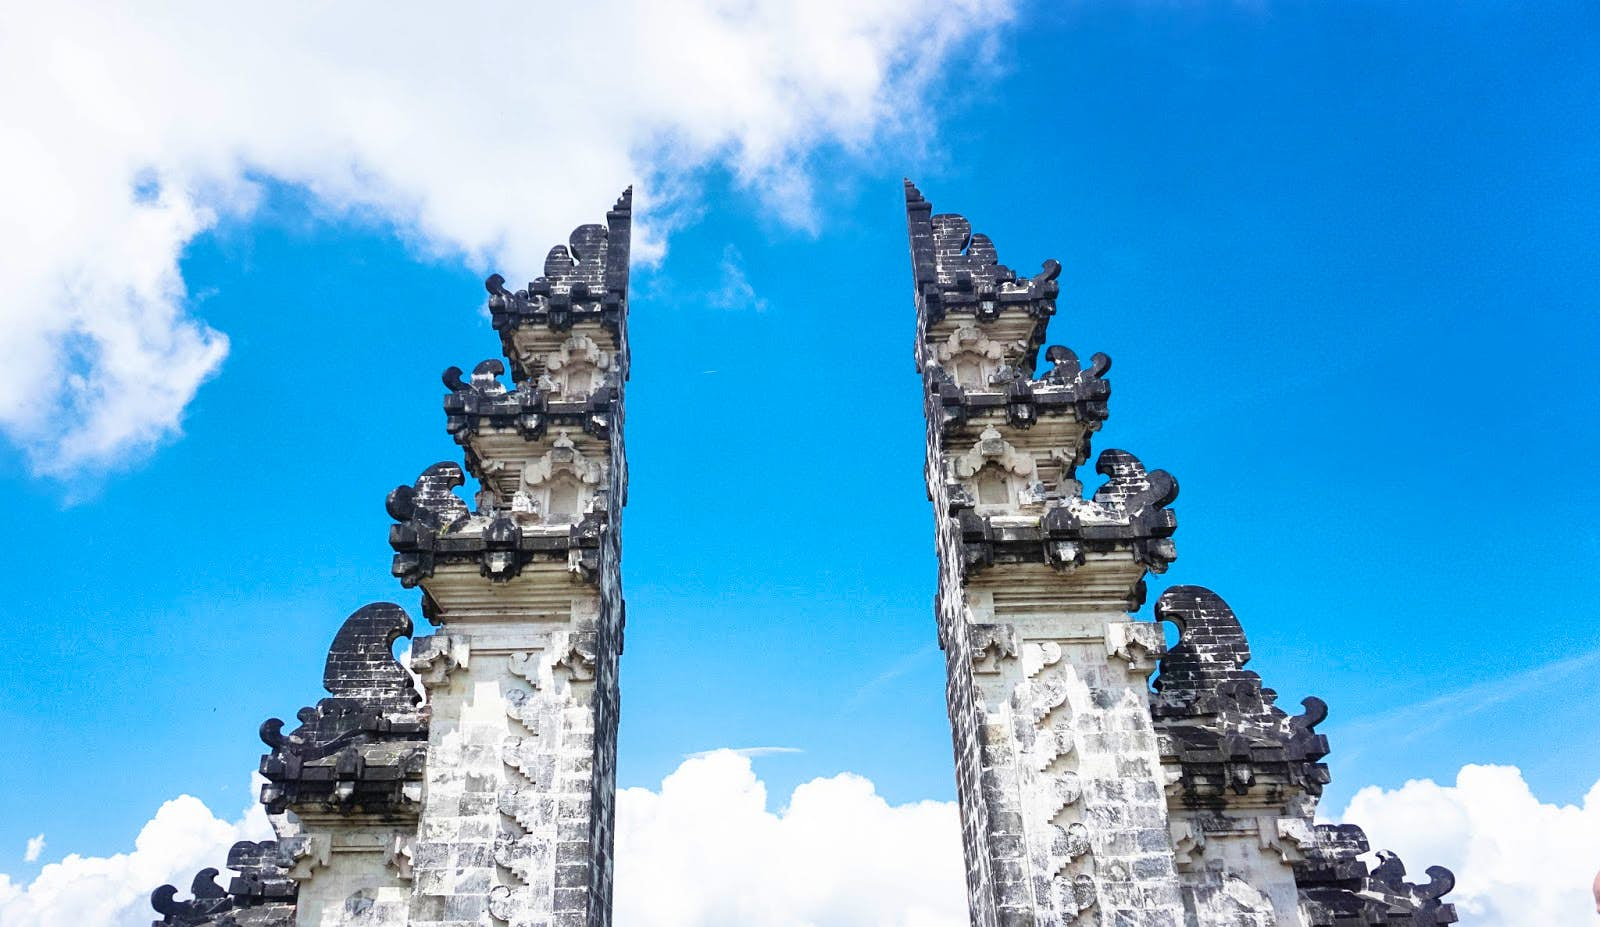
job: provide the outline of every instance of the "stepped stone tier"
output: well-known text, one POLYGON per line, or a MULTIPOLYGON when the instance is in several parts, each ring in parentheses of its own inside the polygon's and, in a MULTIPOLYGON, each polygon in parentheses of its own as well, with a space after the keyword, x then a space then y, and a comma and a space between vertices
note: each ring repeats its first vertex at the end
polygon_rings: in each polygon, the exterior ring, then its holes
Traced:
POLYGON ((1240 622, 1220 596, 1199 586, 1172 586, 1155 603, 1154 620, 1139 620, 1147 572, 1163 573, 1174 560, 1176 480, 1125 451, 1107 449, 1092 459, 1105 482, 1086 497, 1077 471, 1091 460, 1091 440, 1108 416, 1110 358, 1096 353, 1086 365, 1067 347, 1048 347, 1043 371, 1037 361, 1058 296, 1059 263, 1048 261, 1030 278, 999 263, 994 244, 957 214, 933 214, 930 203, 908 181, 906 194, 917 316, 916 363, 925 385, 927 489, 934 507, 940 568, 935 610, 944 655, 973 927, 1268 927, 1432 927, 1457 921, 1452 905, 1440 901, 1454 883, 1447 869, 1432 867, 1424 884, 1406 882, 1403 863, 1387 852, 1369 867, 1367 840, 1358 826, 1314 824, 1315 806, 1328 779, 1326 737, 1315 731, 1328 709, 1315 697, 1290 716, 1247 664, 1250 653, 1240 622), (1179 642, 1168 649, 1160 622, 1175 624, 1179 642))
POLYGON ((488 279, 489 307, 506 359, 479 362, 469 377, 454 366, 444 373, 446 426, 463 451, 464 464, 438 462, 388 496, 395 575, 405 587, 422 589, 422 613, 435 633, 411 640, 412 677, 393 657, 393 646, 414 631, 411 617, 397 604, 368 604, 347 619, 329 651, 323 683, 331 696, 298 713, 299 726, 287 733, 277 718, 263 723, 262 795, 278 839, 234 845, 226 865, 239 873, 224 889, 210 867, 198 873, 185 900, 172 885, 152 893, 157 925, 191 927, 479 927, 606 927, 610 924, 619 659, 626 615, 620 585, 620 515, 626 500, 623 387, 628 375, 627 318, 631 193, 626 191, 601 225, 583 225, 547 256, 544 275, 513 292, 498 274, 488 279), (479 485, 471 507, 455 492, 470 474, 479 485))

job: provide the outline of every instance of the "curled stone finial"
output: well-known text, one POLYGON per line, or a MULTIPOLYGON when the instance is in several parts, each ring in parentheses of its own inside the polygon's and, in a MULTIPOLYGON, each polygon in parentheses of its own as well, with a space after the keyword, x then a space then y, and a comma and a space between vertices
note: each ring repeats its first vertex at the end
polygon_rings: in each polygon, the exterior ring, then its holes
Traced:
POLYGON ((393 655, 393 644, 401 638, 413 636, 413 622, 403 608, 393 603, 373 603, 363 607, 347 618, 334 640, 325 665, 324 686, 335 697, 385 704, 397 697, 411 705, 420 701, 409 675, 393 655))
POLYGON ((447 531, 465 521, 471 515, 466 505, 452 490, 465 484, 465 475, 461 467, 453 462, 445 461, 429 466, 411 486, 399 486, 389 494, 385 503, 388 513, 399 522, 413 522, 439 532, 447 531))
POLYGON ((412 620, 400 605, 374 602, 347 617, 328 652, 323 683, 330 696, 299 712, 300 726, 291 734, 282 733, 282 722, 272 718, 261 726, 262 739, 272 751, 263 758, 261 770, 268 782, 263 788, 263 801, 274 814, 293 806, 335 810, 357 807, 389 813, 407 807, 406 781, 420 778, 419 760, 426 747, 426 724, 419 705, 421 699, 409 675, 392 654, 395 641, 412 634, 412 620))
POLYGON ((215 868, 202 869, 193 880, 190 900, 178 901, 174 886, 164 884, 151 894, 151 906, 164 917, 156 925, 176 927, 293 927, 297 886, 287 875, 287 862, 277 840, 258 842, 242 841, 234 844, 227 855, 227 867, 239 872, 225 891, 216 881, 219 871, 215 868))
POLYGON ((1318 761, 1329 752, 1326 738, 1313 730, 1327 715, 1327 707, 1319 698, 1306 698, 1302 715, 1291 717, 1275 705, 1276 693, 1262 685, 1259 675, 1245 668, 1251 656, 1248 640, 1234 612, 1219 595, 1201 586, 1177 586, 1169 588, 1155 604, 1156 621, 1172 622, 1179 630, 1179 641, 1162 657, 1153 687, 1159 696, 1152 700, 1152 713, 1181 767, 1185 793, 1194 801, 1222 802, 1224 788, 1243 795, 1260 782, 1272 788, 1290 787, 1315 796, 1328 780, 1327 767, 1318 761))
POLYGON ((1315 696, 1307 696, 1301 703, 1305 710, 1302 714, 1295 716, 1290 719, 1291 724, 1295 729, 1309 734, 1314 733, 1316 726, 1322 723, 1328 717, 1328 706, 1323 700, 1315 696))
POLYGON ((219 869, 209 867, 201 870, 194 878, 190 889, 191 899, 184 901, 176 900, 177 889, 171 885, 163 885, 153 891, 151 897, 152 908, 164 916, 160 924, 181 925, 189 927, 208 923, 215 917, 231 910, 234 904, 225 890, 215 882, 219 869))
POLYGON ((1377 852, 1377 865, 1370 870, 1360 856, 1368 850, 1368 840, 1359 826, 1318 824, 1312 828, 1312 839, 1304 848, 1304 859, 1294 864, 1294 875, 1309 927, 1341 927, 1346 924, 1393 924, 1411 927, 1439 927, 1458 922, 1454 906, 1441 900, 1454 888, 1455 880, 1449 869, 1437 866, 1427 869, 1428 883, 1416 884, 1405 881, 1406 869, 1399 857, 1388 851, 1377 852))
POLYGON ((595 320, 620 337, 626 312, 631 232, 631 186, 621 195, 606 216, 605 224, 586 224, 574 230, 566 244, 553 247, 545 260, 544 275, 530 282, 526 289, 510 292, 499 274, 492 275, 486 283, 492 323, 501 336, 512 365, 513 378, 520 384, 535 373, 518 360, 514 332, 527 325, 541 325, 555 331, 566 331, 581 319, 595 320))
POLYGON ((1147 471, 1139 459, 1127 451, 1116 449, 1109 449, 1102 452, 1096 462, 1095 471, 1109 480, 1094 493, 1093 502, 1118 506, 1135 516, 1167 507, 1178 495, 1178 482, 1164 470, 1147 471))
POLYGON ((1062 385, 1070 385, 1082 378, 1101 379, 1109 370, 1112 364, 1109 356, 1099 351, 1092 355, 1086 378, 1077 354, 1068 347, 1061 345, 1053 345, 1046 349, 1045 358, 1054 366, 1041 377, 1040 381, 1062 385))
POLYGON ((495 357, 476 364, 469 383, 463 380, 461 367, 451 366, 444 371, 442 378, 444 385, 453 393, 470 393, 486 397, 504 395, 507 391, 497 378, 505 373, 505 364, 495 357))
POLYGON ((981 323, 992 322, 1008 309, 1020 309, 1038 322, 1027 339, 1032 351, 1043 337, 1043 322, 1054 312, 1060 266, 1055 261, 1045 261, 1041 273, 1020 280, 1015 271, 999 262, 995 244, 985 235, 973 232, 968 219, 956 213, 933 214, 931 205, 908 180, 905 186, 907 215, 921 327, 925 335, 952 310, 971 313, 981 323))

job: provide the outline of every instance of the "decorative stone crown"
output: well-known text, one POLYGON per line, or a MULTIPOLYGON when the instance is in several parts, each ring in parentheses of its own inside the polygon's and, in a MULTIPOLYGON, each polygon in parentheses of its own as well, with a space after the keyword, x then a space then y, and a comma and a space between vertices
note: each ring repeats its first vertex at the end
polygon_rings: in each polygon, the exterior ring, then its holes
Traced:
POLYGON ((261 739, 272 750, 261 759, 261 773, 268 779, 260 798, 271 814, 288 810, 342 813, 391 814, 414 807, 419 800, 426 749, 427 725, 413 681, 391 652, 396 640, 412 635, 412 620, 400 606, 388 602, 366 605, 347 618, 329 650, 323 684, 331 696, 297 713, 301 726, 286 736, 281 719, 272 718, 261 725, 261 739))

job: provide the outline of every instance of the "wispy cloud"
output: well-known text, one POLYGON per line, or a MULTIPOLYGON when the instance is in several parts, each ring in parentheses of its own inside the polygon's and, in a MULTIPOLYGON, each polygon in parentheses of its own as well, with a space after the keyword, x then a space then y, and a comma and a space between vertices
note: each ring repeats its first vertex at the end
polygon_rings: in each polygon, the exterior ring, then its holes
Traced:
POLYGON ((41 833, 27 841, 24 856, 24 862, 33 863, 38 861, 46 844, 45 835, 41 833))
POLYGON ((714 307, 728 310, 751 309, 758 312, 765 311, 768 305, 767 300, 757 294, 746 273, 741 252, 730 243, 724 249, 719 267, 721 276, 720 286, 709 295, 707 302, 714 307))
POLYGON ((738 748, 721 748, 691 753, 684 756, 685 760, 701 759, 715 754, 730 753, 747 758, 756 758, 774 755, 793 754, 804 753, 802 749, 793 747, 779 746, 754 746, 738 748))
POLYGON ((845 702, 840 711, 840 715, 852 714, 875 693, 894 680, 912 671, 938 650, 936 644, 929 644, 899 658, 887 668, 856 689, 845 702))
POLYGON ((1358 744, 1370 740, 1369 736, 1382 732, 1386 743, 1402 743, 1411 741, 1481 713, 1511 700, 1543 690, 1580 671, 1600 665, 1600 647, 1587 652, 1498 678, 1490 679, 1431 698, 1396 707, 1383 712, 1356 718, 1339 727, 1344 737, 1358 744))

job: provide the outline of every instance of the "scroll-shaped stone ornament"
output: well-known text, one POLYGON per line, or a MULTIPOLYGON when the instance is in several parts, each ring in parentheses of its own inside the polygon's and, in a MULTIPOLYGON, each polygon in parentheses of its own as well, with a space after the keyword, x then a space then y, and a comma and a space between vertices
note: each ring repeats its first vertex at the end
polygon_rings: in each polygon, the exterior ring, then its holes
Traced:
POLYGON ((510 818, 524 831, 534 831, 542 827, 554 824, 556 813, 556 799, 549 794, 526 788, 504 788, 498 794, 498 806, 501 813, 510 818))
POLYGON ((1276 693, 1262 686, 1259 675, 1245 668, 1251 657, 1248 641, 1237 617, 1224 600, 1211 590, 1197 586, 1170 587, 1156 603, 1156 621, 1171 621, 1179 630, 1179 642, 1161 658, 1160 671, 1152 685, 1158 695, 1155 706, 1158 717, 1170 719, 1166 726, 1176 735, 1187 728, 1172 726, 1181 717, 1227 746, 1229 755, 1247 756, 1254 742, 1305 763, 1327 754, 1327 740, 1314 730, 1327 716, 1327 704, 1313 696, 1303 700, 1304 712, 1291 718, 1275 705, 1276 693))
POLYGON ((261 770, 268 781, 261 794, 270 813, 279 813, 292 806, 307 805, 329 810, 359 805, 369 812, 394 812, 417 797, 426 749, 426 722, 418 707, 421 699, 408 672, 393 656, 394 642, 412 633, 412 621, 404 609, 393 603, 371 603, 347 617, 329 650, 323 682, 330 696, 298 712, 300 726, 286 735, 281 719, 268 719, 261 727, 261 739, 272 751, 263 758, 261 770))
POLYGON ((1051 854, 1062 862, 1057 871, 1089 853, 1091 848, 1088 827, 1080 822, 1074 822, 1065 826, 1052 825, 1054 836, 1051 854))
POLYGON ((1121 513, 1127 521, 1144 520, 1159 522, 1158 513, 1171 517, 1165 508, 1177 498, 1178 488, 1176 480, 1164 470, 1148 471, 1137 457, 1125 450, 1109 449, 1102 452, 1097 459, 1095 472, 1107 477, 1107 482, 1097 489, 1092 498, 1093 502, 1121 513))
POLYGON ((387 512, 398 522, 413 524, 420 529, 428 529, 441 534, 460 526, 471 516, 468 507, 452 490, 465 484, 465 476, 461 466, 449 460, 430 465, 411 486, 399 486, 390 493, 386 501, 387 512))
POLYGON ((190 899, 180 901, 176 899, 177 889, 171 885, 162 885, 151 893, 151 906, 164 917, 158 924, 179 927, 190 927, 205 924, 233 909, 233 900, 216 881, 220 870, 209 867, 199 871, 191 882, 190 899))
POLYGON ((985 428, 978 440, 968 452, 952 461, 954 475, 959 479, 970 479, 988 464, 998 465, 1004 472, 1027 478, 1035 477, 1037 468, 1032 457, 1020 451, 1002 436, 998 429, 991 425, 985 428))
POLYGON ((387 837, 384 844, 384 863, 403 881, 412 881, 414 874, 414 867, 416 835, 411 833, 395 832, 387 837))
POLYGON ((1056 901, 1064 923, 1077 923, 1081 915, 1094 907, 1097 901, 1097 893, 1094 879, 1086 874, 1079 874, 1073 877, 1057 876, 1052 881, 1056 901))
POLYGON ((593 635, 572 634, 564 654, 554 663, 554 669, 566 671, 569 682, 593 681, 594 677, 596 656, 593 635))
POLYGON ((508 656, 508 669, 515 676, 525 681, 536 690, 544 688, 548 678, 547 668, 543 664, 541 651, 515 651, 508 656))
POLYGON ((1069 770, 1065 770, 1050 776, 1048 788, 1054 800, 1050 816, 1053 819, 1065 809, 1078 803, 1081 799, 1083 791, 1079 775, 1069 770))
MULTIPOLYGON (((1111 360, 1108 355, 1098 352, 1092 355, 1088 368, 1082 367, 1076 353, 1063 345, 1053 345, 1046 350, 1045 359, 1053 365, 1034 383, 1038 388, 1048 390, 1065 389, 1069 391, 1079 420, 1090 422, 1104 422, 1109 416, 1110 383, 1104 378, 1111 368, 1111 360)), ((1082 453, 1086 456, 1088 452, 1088 432, 1085 432, 1082 453)))
POLYGON ((609 236, 607 226, 596 224, 585 224, 575 229, 570 235, 568 245, 555 245, 547 255, 543 280, 548 282, 552 292, 570 292, 575 299, 588 296, 591 289, 597 293, 605 284, 605 261, 609 236))
POLYGON ((504 695, 507 715, 517 721, 529 732, 530 736, 553 736, 556 708, 550 705, 547 700, 536 693, 514 687, 507 689, 504 695))
POLYGON ((547 791, 552 787, 555 776, 555 756, 547 745, 542 745, 538 738, 510 735, 505 738, 502 744, 501 753, 503 762, 521 774, 536 790, 547 791))
POLYGON ((494 919, 513 927, 531 927, 540 921, 532 910, 531 900, 526 889, 518 889, 504 885, 497 885, 490 889, 487 902, 488 912, 494 919))
POLYGON ((1437 924, 1448 924, 1456 921, 1454 906, 1443 903, 1441 899, 1454 888, 1455 878, 1451 870, 1438 866, 1429 867, 1426 871, 1430 882, 1417 884, 1405 881, 1406 867, 1395 853, 1383 849, 1376 854, 1380 864, 1372 870, 1368 889, 1383 896, 1400 898, 1414 911, 1413 920, 1418 927, 1432 927, 1437 924))
POLYGON ((391 570, 406 588, 411 588, 433 574, 439 538, 465 526, 471 518, 465 503, 452 490, 464 484, 465 477, 460 465, 447 461, 434 464, 425 470, 411 486, 399 486, 387 496, 386 510, 398 522, 391 527, 390 542, 396 551, 391 570))
POLYGON ((1052 345, 1046 349, 1045 360, 1052 364, 1051 368, 1038 378, 1040 383, 1058 386, 1080 385, 1089 380, 1101 380, 1111 367, 1111 358, 1100 351, 1093 354, 1088 368, 1083 368, 1076 353, 1068 347, 1061 345, 1052 345))
POLYGON ((509 870, 524 884, 532 884, 544 873, 550 870, 552 847, 550 841, 531 834, 517 834, 503 832, 497 835, 494 852, 496 863, 509 870))
POLYGON ((1105 627, 1105 639, 1107 655, 1122 660, 1132 674, 1146 675, 1155 669, 1157 660, 1165 650, 1165 642, 1159 624, 1146 621, 1128 621, 1124 622, 1108 622, 1105 627))
POLYGON ((1206 842, 1205 832, 1199 824, 1191 819, 1169 819, 1169 831, 1174 853, 1175 866, 1180 871, 1192 871, 1203 861, 1203 849, 1206 842))
POLYGON ((463 381, 461 368, 454 366, 447 368, 442 375, 442 382, 451 392, 469 400, 490 401, 508 395, 508 389, 499 379, 505 372, 504 362, 497 358, 491 358, 480 362, 475 366, 469 381, 463 381))
POLYGON ((302 882, 311 878, 315 872, 327 866, 331 858, 332 845, 330 836, 325 834, 304 834, 279 841, 289 864, 289 876, 297 882, 302 882))
POLYGON ((1000 671, 1002 661, 1014 660, 1017 656, 1016 630, 1012 625, 1003 623, 974 623, 967 624, 973 671, 977 673, 996 673, 1000 671))
POLYGON ((441 632, 434 635, 414 638, 412 646, 411 667, 425 687, 433 688, 446 683, 450 674, 457 669, 468 668, 470 661, 470 638, 441 632))

